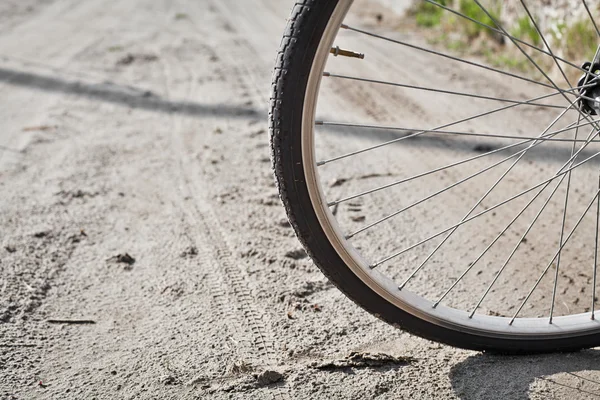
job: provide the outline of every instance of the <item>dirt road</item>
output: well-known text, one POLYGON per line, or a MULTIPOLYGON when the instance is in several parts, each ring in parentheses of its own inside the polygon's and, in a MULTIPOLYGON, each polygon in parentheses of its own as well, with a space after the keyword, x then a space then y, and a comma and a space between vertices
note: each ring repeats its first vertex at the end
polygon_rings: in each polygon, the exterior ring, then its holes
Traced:
POLYGON ((263 0, 146 1, 9 0, 0 5, 0 289, 0 399, 75 399, 316 398, 447 399, 592 398, 598 390, 600 353, 592 350, 575 354, 519 358, 492 356, 449 348, 402 333, 361 310, 326 281, 301 250, 280 205, 270 169, 266 120, 272 64, 292 1, 263 0), (365 361, 364 354, 382 353, 384 359, 365 361))

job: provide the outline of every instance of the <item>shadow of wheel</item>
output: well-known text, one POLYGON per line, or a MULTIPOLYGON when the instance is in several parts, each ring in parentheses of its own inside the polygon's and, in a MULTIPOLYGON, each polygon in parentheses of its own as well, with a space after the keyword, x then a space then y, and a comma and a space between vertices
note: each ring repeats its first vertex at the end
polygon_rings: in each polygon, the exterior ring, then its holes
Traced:
POLYGON ((586 350, 575 353, 563 353, 535 356, 507 356, 480 354, 471 357, 453 367, 450 374, 451 383, 454 391, 459 399, 541 399, 552 398, 561 399, 565 398, 574 399, 600 399, 600 350, 586 350))

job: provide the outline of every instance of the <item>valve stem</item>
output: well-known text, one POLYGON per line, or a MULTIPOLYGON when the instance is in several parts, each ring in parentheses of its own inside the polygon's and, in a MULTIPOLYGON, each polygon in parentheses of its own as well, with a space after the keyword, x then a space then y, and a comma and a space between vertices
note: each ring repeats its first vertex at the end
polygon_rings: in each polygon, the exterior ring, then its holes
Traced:
POLYGON ((342 56, 354 58, 364 59, 365 55, 360 53, 357 53, 352 51, 341 49, 337 46, 332 48, 331 47, 330 53, 337 57, 338 56, 342 56))

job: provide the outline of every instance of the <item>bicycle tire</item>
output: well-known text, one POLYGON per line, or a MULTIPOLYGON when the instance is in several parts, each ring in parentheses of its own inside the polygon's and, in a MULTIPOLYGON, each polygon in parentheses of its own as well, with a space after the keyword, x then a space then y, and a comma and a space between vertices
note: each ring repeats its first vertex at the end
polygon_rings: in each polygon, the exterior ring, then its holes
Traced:
POLYGON ((537 353, 561 351, 571 351, 600 345, 600 335, 595 332, 569 337, 555 337, 551 335, 525 336, 496 336, 453 329, 424 319, 409 310, 400 308, 381 295, 356 274, 347 264, 330 241, 319 220, 309 194, 302 147, 302 126, 307 86, 317 51, 334 11, 343 0, 302 0, 296 2, 284 33, 276 61, 271 90, 269 120, 272 163, 280 196, 291 224, 298 238, 316 265, 343 293, 367 311, 393 326, 427 339, 466 349, 507 353, 537 353))

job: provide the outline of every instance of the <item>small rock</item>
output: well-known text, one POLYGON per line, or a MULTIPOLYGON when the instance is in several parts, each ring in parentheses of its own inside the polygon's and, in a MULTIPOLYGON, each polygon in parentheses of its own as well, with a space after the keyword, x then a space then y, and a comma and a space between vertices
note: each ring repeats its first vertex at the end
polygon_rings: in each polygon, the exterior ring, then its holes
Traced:
POLYGON ((295 259, 293 260, 298 260, 306 258, 308 256, 305 251, 304 249, 298 249, 296 250, 288 251, 285 255, 285 257, 295 259))
POLYGON ((129 266, 133 265, 136 261, 135 258, 134 258, 127 253, 123 253, 125 254, 119 254, 108 259, 108 261, 110 261, 118 263, 123 263, 128 265, 129 266))
POLYGON ((158 56, 157 56, 153 54, 132 54, 130 53, 118 60, 116 63, 117 66, 126 66, 131 64, 135 61, 151 62, 154 61, 158 60, 158 56))
POLYGON ((7 252, 12 253, 16 252, 16 248, 14 246, 10 245, 7 245, 4 247, 7 252))
POLYGON ((164 375, 159 378, 159 382, 165 385, 173 385, 179 383, 176 377, 175 377, 171 375, 164 375))
POLYGON ((184 250, 180 255, 180 257, 184 258, 191 257, 195 257, 198 253, 198 249, 194 246, 190 246, 184 250))
POLYGON ((489 152, 494 150, 494 147, 490 145, 484 144, 479 144, 481 145, 476 145, 473 149, 474 151, 479 152, 489 152))
POLYGON ((281 219, 278 223, 279 226, 282 227, 288 228, 290 227, 290 223, 289 223, 288 219, 281 219))
POLYGON ((253 248, 249 248, 244 251, 241 252, 240 255, 243 258, 249 257, 253 257, 259 254, 257 250, 253 248))
POLYGON ((258 386, 264 386, 268 385, 282 381, 284 377, 283 376, 282 374, 276 371, 272 370, 266 370, 255 376, 257 381, 258 386))
MULTIPOLYGON (((73 234, 74 235, 70 235, 68 238, 71 243, 77 243, 81 242, 82 238, 84 235, 78 234, 73 234)), ((86 234, 85 236, 87 236, 86 234)))
POLYGON ((129 65, 134 62, 135 58, 132 54, 127 54, 127 55, 117 61, 116 65, 122 66, 129 65))
POLYGON ((339 178, 334 180, 330 183, 330 187, 335 187, 343 185, 346 181, 347 183, 347 179, 343 178, 339 178))
POLYGON ((50 230, 46 230, 44 231, 40 231, 33 234, 34 237, 37 238, 43 238, 49 236, 51 232, 50 230))

